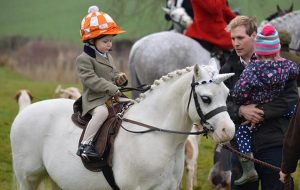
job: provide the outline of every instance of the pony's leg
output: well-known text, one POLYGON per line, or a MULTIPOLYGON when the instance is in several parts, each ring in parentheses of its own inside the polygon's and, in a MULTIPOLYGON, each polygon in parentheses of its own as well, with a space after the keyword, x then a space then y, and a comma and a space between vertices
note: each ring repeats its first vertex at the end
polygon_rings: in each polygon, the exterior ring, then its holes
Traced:
POLYGON ((189 167, 187 167, 186 178, 186 190, 193 190, 193 183, 194 173, 194 169, 189 167))
MULTIPOLYGON (((20 190, 36 190, 41 182, 45 176, 45 172, 43 167, 26 167, 26 165, 24 162, 23 165, 18 167, 20 169, 15 169, 15 173, 17 180, 20 185, 20 190)), ((16 168, 15 166, 14 168, 16 168)))
POLYGON ((197 161, 194 165, 194 169, 193 180, 193 186, 196 187, 198 186, 197 172, 197 161))
POLYGON ((21 180, 18 180, 18 181, 20 185, 20 190, 36 190, 38 188, 41 181, 41 178, 37 176, 28 176, 21 180))

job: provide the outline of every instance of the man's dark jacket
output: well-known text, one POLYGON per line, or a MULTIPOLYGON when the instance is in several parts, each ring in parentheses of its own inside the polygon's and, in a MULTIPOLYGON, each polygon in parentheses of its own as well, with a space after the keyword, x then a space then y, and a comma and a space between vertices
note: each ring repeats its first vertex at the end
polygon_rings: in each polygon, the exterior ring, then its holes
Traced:
MULTIPOLYGON (((267 104, 258 105, 258 107, 264 111, 264 120, 258 130, 252 133, 252 151, 257 152, 261 150, 273 147, 282 146, 283 142, 284 135, 287 130, 290 119, 282 116, 288 112, 288 111, 292 106, 297 104, 298 97, 297 86, 297 81, 296 79, 292 81, 288 81, 282 93, 276 98, 271 102, 267 104)), ((231 90, 233 89, 236 82, 239 78, 245 67, 240 61, 240 59, 234 51, 230 56, 225 64, 221 67, 220 73, 235 73, 235 75, 224 82, 227 87, 231 90)), ((228 111, 232 120, 233 120, 237 128, 244 120, 239 114, 239 108, 240 106, 236 104, 233 98, 229 94, 227 101, 228 111)))
POLYGON ((281 168, 284 173, 289 174, 295 172, 295 171, 297 167, 298 161, 300 158, 300 139, 299 141, 300 133, 300 102, 298 102, 297 109, 294 116, 291 120, 289 127, 285 136, 283 148, 283 154, 281 168))

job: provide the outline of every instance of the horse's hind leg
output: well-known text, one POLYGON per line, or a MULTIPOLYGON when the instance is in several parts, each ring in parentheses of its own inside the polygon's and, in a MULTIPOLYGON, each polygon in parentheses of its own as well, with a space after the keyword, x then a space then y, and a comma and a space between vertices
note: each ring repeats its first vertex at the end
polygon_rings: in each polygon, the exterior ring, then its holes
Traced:
POLYGON ((38 187, 41 181, 41 179, 39 177, 35 176, 29 176, 27 177, 23 178, 25 179, 18 180, 18 181, 20 185, 20 190, 36 190, 38 187))
POLYGON ((44 169, 42 168, 36 169, 38 170, 33 170, 29 171, 22 168, 22 170, 15 170, 15 174, 20 187, 20 190, 36 190, 43 179, 45 175, 44 173, 44 169))

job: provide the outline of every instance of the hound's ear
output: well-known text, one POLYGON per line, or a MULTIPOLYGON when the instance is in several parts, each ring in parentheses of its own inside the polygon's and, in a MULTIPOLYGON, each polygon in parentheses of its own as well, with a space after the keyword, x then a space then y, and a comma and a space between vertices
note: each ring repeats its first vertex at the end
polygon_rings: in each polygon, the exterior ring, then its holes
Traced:
POLYGON ((28 90, 26 90, 26 91, 29 96, 31 101, 35 98, 33 96, 32 93, 28 90))
POLYGON ((18 103, 18 100, 21 94, 21 91, 18 91, 15 96, 15 99, 18 103))

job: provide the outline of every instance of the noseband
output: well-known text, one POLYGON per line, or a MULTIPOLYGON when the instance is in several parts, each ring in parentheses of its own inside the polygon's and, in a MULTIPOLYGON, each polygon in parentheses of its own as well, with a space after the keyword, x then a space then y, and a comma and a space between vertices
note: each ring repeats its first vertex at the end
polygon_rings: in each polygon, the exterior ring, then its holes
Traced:
POLYGON ((194 102, 195 104, 196 110, 200 118, 201 125, 202 125, 204 130, 213 132, 214 130, 212 126, 207 120, 218 114, 222 112, 227 111, 227 107, 225 106, 220 106, 204 115, 201 109, 196 92, 195 91, 195 87, 199 85, 211 83, 213 82, 213 80, 205 81, 200 82, 202 83, 196 82, 195 83, 195 79, 193 75, 191 86, 191 90, 187 107, 187 111, 189 110, 189 106, 191 101, 192 93, 193 95, 194 102))

